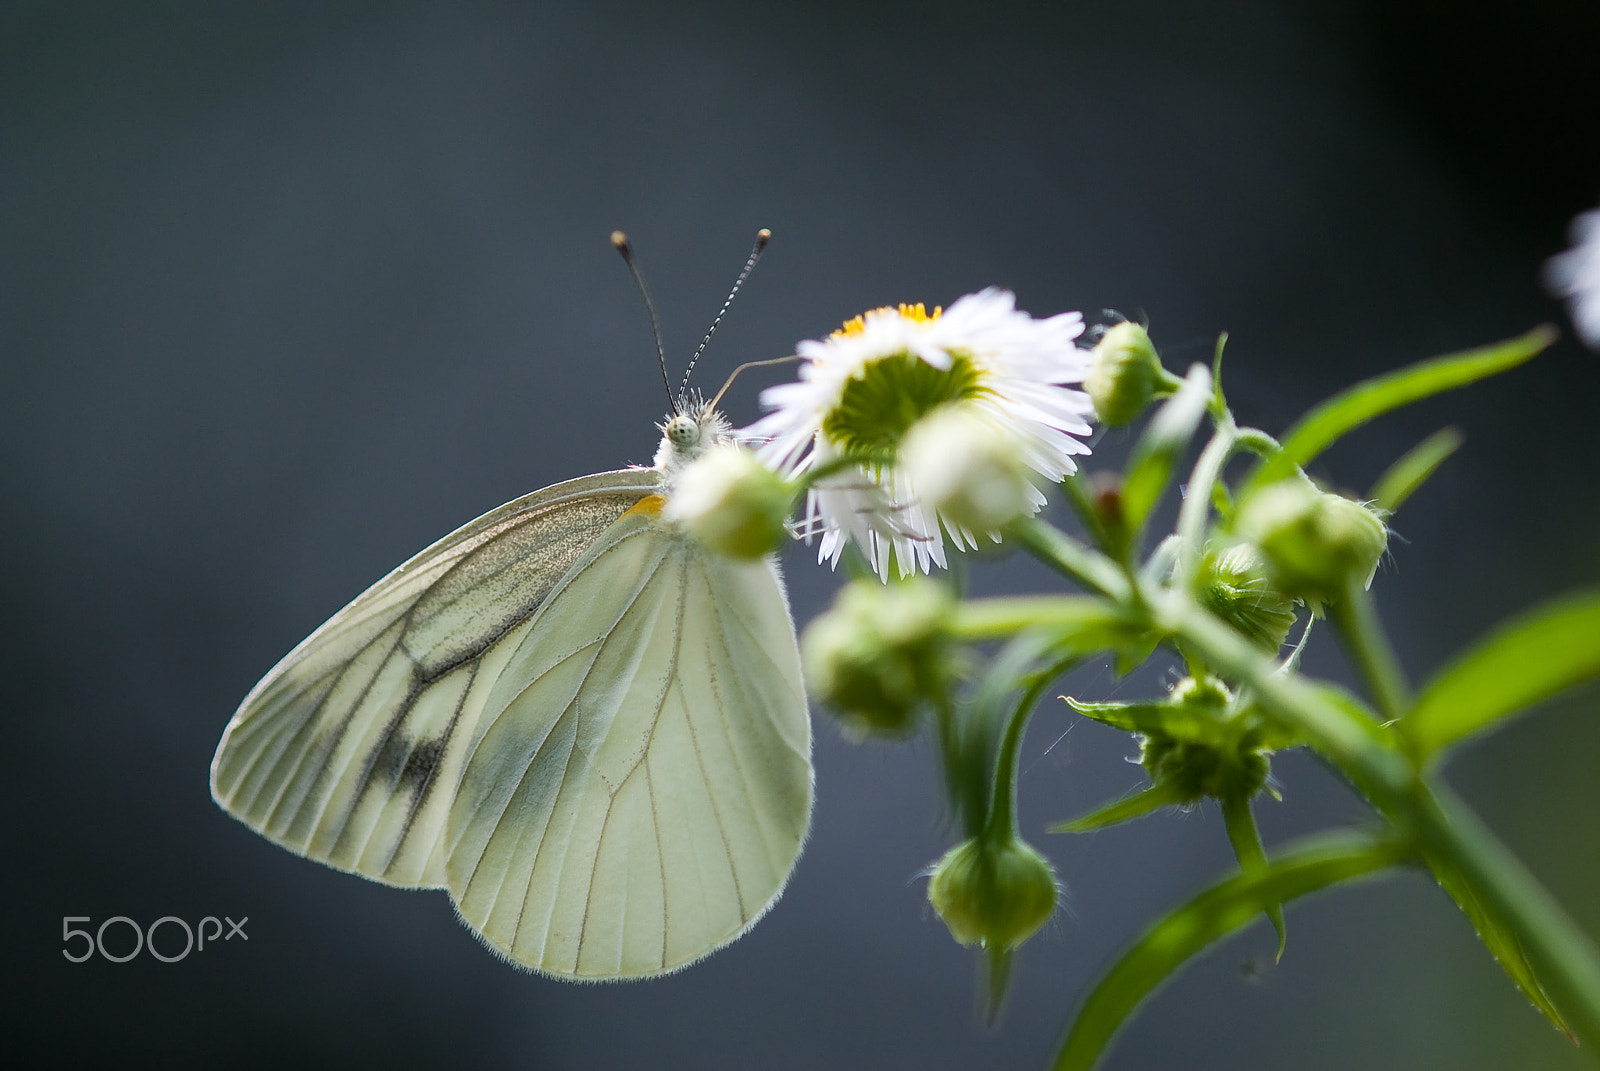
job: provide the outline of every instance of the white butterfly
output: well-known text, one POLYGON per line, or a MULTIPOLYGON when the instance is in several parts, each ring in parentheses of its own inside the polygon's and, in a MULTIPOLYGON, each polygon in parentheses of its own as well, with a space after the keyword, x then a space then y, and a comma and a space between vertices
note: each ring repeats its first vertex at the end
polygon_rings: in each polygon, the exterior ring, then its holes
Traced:
POLYGON ((655 465, 602 473, 547 487, 480 517, 395 569, 295 647, 247 696, 224 733, 211 768, 212 795, 224 809, 278 844, 328 865, 401 887, 447 888, 463 920, 497 952, 525 967, 566 978, 621 979, 663 974, 692 963, 743 934, 778 899, 807 836, 812 800, 811 738, 794 630, 776 563, 733 559, 708 551, 659 516, 682 465, 729 438, 728 424, 712 406, 685 398, 666 422, 655 465))

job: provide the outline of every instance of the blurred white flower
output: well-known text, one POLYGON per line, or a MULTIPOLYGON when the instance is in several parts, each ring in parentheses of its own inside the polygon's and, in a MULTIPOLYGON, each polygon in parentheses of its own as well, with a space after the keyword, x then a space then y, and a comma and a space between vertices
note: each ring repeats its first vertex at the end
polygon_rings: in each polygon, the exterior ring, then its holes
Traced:
POLYGON ((1579 334, 1591 348, 1600 349, 1600 207, 1581 214, 1573 220, 1570 231, 1573 248, 1546 261, 1544 276, 1545 283, 1553 293, 1567 299, 1572 320, 1579 334))
POLYGON ((945 564, 944 531, 960 546, 976 544, 971 530, 937 514, 899 464, 900 442, 915 423, 941 406, 958 406, 1009 431, 1021 463, 1054 483, 1075 471, 1074 455, 1085 454, 1094 406, 1085 393, 1065 385, 1081 383, 1090 366, 1090 354, 1074 344, 1083 330, 1082 315, 1073 311, 1038 321, 1017 309, 1011 292, 990 288, 928 314, 923 305, 876 309, 850 321, 826 339, 801 342, 797 352, 803 359, 797 381, 767 389, 761 399, 772 411, 739 434, 743 440, 757 442, 760 457, 788 475, 838 465, 842 456, 852 461, 819 479, 808 495, 806 534, 822 536, 819 556, 836 564, 847 541, 854 538, 880 576, 887 577, 892 557, 901 576, 945 564))
POLYGON ((711 549, 736 557, 758 558, 775 551, 788 535, 787 522, 794 499, 790 486, 741 445, 725 444, 712 447, 677 471, 661 515, 667 520, 679 524, 711 549))
POLYGON ((1017 519, 1037 513, 1046 498, 1031 481, 1010 429, 968 406, 957 404, 943 407, 916 423, 906 437, 902 451, 901 469, 908 483, 916 488, 925 507, 932 507, 944 523, 968 533, 975 531, 994 532, 1017 519))

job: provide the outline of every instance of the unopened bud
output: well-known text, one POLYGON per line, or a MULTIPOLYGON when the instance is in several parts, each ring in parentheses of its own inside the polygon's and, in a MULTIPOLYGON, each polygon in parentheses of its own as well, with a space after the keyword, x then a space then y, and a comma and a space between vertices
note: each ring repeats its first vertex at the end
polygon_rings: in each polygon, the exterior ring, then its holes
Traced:
POLYGON ((991 845, 974 838, 951 849, 934 868, 928 888, 928 899, 959 944, 1009 951, 1019 946, 1040 929, 1054 910, 1058 891, 1053 870, 1041 854, 1020 840, 1012 839, 991 845))
POLYGON ((941 584, 924 580, 884 585, 874 582, 856 582, 845 587, 831 610, 815 619, 805 631, 801 646, 807 685, 811 694, 838 712, 847 728, 861 735, 901 735, 910 730, 921 707, 941 695, 953 671, 947 624, 954 601, 941 584))
POLYGON ((1347 583, 1354 579, 1368 585, 1387 546, 1387 528, 1378 514, 1368 506, 1334 493, 1321 491, 1304 476, 1294 476, 1265 487, 1242 503, 1234 526, 1236 534, 1260 547, 1271 566, 1274 581, 1285 594, 1308 600, 1332 601, 1341 598, 1347 583))
POLYGON ((1093 363, 1082 384, 1093 402, 1098 420, 1109 427, 1129 423, 1143 413, 1154 395, 1162 367, 1147 331, 1137 323, 1125 321, 1108 328, 1093 349, 1093 363))
POLYGON ((677 476, 662 515, 667 519, 681 523, 696 539, 719 553, 742 558, 758 558, 777 550, 787 536, 787 523, 794 495, 790 486, 742 446, 721 446, 711 449, 685 467, 677 476))
POLYGON ((1002 425, 959 403, 941 407, 913 424, 901 444, 900 466, 919 499, 948 521, 974 532, 995 532, 1016 519, 1036 513, 1045 497, 1030 481, 1022 443, 1002 425))
POLYGON ((1219 551, 1209 551, 1203 559, 1196 577, 1196 595, 1201 605, 1266 650, 1276 653, 1285 641, 1296 618, 1293 599, 1273 584, 1268 564, 1257 548, 1247 543, 1238 543, 1219 551))
MULTIPOLYGON (((1142 741, 1140 761, 1152 781, 1170 789, 1181 803, 1194 803, 1204 797, 1248 799, 1261 790, 1270 771, 1270 759, 1260 748, 1251 746, 1234 733, 1188 734, 1185 740, 1160 732, 1149 732, 1142 741)), ((1221 722, 1226 718, 1233 696, 1221 682, 1209 677, 1200 679, 1188 677, 1173 687, 1167 701, 1175 707, 1185 707, 1221 722)))

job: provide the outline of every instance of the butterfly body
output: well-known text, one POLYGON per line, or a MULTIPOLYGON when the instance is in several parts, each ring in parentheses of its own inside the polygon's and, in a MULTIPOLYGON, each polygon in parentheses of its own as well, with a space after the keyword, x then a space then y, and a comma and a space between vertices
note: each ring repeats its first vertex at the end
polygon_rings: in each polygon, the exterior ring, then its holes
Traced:
POLYGON ((713 555, 659 515, 678 468, 727 436, 727 423, 706 405, 686 405, 666 422, 655 466, 607 472, 554 485, 502 506, 439 541, 390 573, 306 639, 251 691, 227 728, 212 766, 212 793, 224 808, 278 844, 332 866, 394 885, 447 888, 462 917, 493 949, 522 966, 567 978, 640 978, 683 967, 743 933, 781 893, 808 829, 812 792, 810 730, 791 619, 776 564, 713 555))

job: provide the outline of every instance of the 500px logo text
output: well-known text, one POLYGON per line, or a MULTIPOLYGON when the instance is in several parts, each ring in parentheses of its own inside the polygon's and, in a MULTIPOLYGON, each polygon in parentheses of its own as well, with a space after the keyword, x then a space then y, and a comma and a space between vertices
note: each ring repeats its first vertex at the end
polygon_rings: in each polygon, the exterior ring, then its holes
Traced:
POLYGON ((213 916, 204 916, 195 927, 177 916, 162 916, 143 929, 128 916, 112 916, 102 921, 94 931, 74 928, 73 923, 92 923, 90 916, 63 916, 63 943, 68 946, 81 938, 81 951, 76 955, 72 947, 63 947, 62 954, 69 962, 83 963, 98 953, 102 958, 115 963, 128 962, 144 951, 163 963, 175 963, 184 959, 193 951, 203 952, 209 943, 236 938, 249 939, 243 928, 248 921, 247 915, 236 922, 227 916, 220 920, 213 916), (126 951, 127 940, 118 926, 132 932, 132 951, 126 951), (112 935, 114 948, 108 950, 105 941, 109 930, 112 935), (176 951, 178 932, 182 933, 182 948, 176 951), (162 934, 161 940, 165 951, 157 947, 157 932, 162 934), (223 920, 229 928, 224 936, 223 920))

